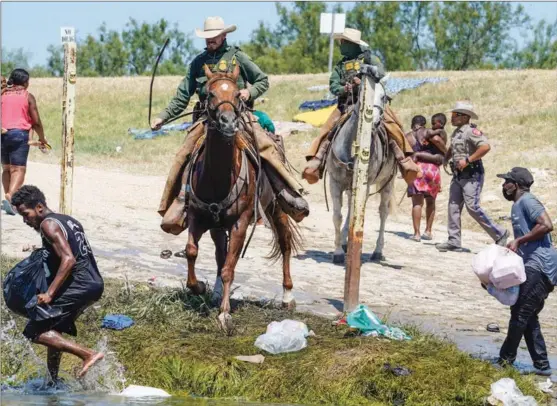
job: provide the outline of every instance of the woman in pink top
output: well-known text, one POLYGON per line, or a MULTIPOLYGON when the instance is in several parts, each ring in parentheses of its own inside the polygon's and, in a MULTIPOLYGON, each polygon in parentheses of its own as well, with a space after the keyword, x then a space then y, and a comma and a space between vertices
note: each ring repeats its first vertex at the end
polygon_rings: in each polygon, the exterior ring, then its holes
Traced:
POLYGON ((7 87, 2 91, 2 124, 1 147, 2 183, 6 199, 2 201, 2 207, 9 215, 16 215, 10 203, 12 195, 23 185, 26 171, 27 160, 29 152, 29 132, 32 128, 38 135, 41 145, 47 144, 35 97, 27 91, 29 84, 29 73, 23 69, 15 69, 11 73, 7 83, 7 87))

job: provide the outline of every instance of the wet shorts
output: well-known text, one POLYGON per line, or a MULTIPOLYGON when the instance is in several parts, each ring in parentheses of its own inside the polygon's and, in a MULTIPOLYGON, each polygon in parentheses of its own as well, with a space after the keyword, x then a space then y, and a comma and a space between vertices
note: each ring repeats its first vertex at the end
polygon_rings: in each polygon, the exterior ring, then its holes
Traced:
POLYGON ((16 129, 7 130, 7 133, 1 135, 1 163, 5 165, 26 166, 30 148, 28 144, 29 138, 29 131, 16 129))

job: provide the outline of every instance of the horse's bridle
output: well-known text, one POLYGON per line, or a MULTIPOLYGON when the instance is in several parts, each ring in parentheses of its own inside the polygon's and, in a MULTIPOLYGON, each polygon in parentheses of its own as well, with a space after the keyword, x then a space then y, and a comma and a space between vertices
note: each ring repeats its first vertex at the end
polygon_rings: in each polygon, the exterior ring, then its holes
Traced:
MULTIPOLYGON (((225 104, 230 104, 233 108, 237 118, 241 118, 241 112, 239 108, 232 102, 227 100, 219 102, 216 106, 212 107, 209 106, 209 101, 207 100, 207 103, 205 103, 205 109, 208 119, 208 123, 211 127, 216 129, 220 131, 221 130, 219 122, 216 118, 215 114, 219 107, 225 104)), ((223 77, 219 78, 216 78, 211 81, 211 84, 218 81, 228 81, 236 85, 236 81, 231 78, 227 77, 223 77)), ((213 93, 208 92, 207 99, 211 98, 213 93)), ((239 98, 239 94, 235 97, 239 98)))

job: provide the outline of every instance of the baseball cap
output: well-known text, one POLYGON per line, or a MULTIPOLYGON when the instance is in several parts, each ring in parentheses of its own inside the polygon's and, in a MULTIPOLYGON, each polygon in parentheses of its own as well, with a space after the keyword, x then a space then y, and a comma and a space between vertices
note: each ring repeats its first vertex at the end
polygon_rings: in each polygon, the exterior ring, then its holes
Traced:
POLYGON ((528 169, 520 167, 514 167, 508 172, 504 174, 497 174, 497 177, 514 182, 520 186, 526 187, 528 188, 534 183, 534 179, 532 175, 528 169))

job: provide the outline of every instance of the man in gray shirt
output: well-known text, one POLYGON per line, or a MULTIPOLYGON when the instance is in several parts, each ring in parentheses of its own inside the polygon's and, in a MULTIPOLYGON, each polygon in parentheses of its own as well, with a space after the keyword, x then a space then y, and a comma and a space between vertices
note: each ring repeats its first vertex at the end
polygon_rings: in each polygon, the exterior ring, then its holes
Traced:
POLYGON ((525 168, 515 167, 509 173, 496 175, 505 180, 502 191, 505 198, 514 202, 511 212, 512 225, 515 239, 507 244, 507 248, 515 252, 523 258, 526 274, 526 281, 520 285, 520 292, 516 304, 511 307, 511 316, 507 336, 500 351, 498 364, 513 364, 516 358, 518 347, 523 335, 535 368, 531 372, 549 377, 552 373, 547 354, 545 342, 542 334, 538 316, 544 306, 544 302, 557 283, 557 251, 552 244, 551 233, 553 229, 553 224, 545 208, 534 195, 530 193, 530 186, 534 183, 533 175, 525 168))

